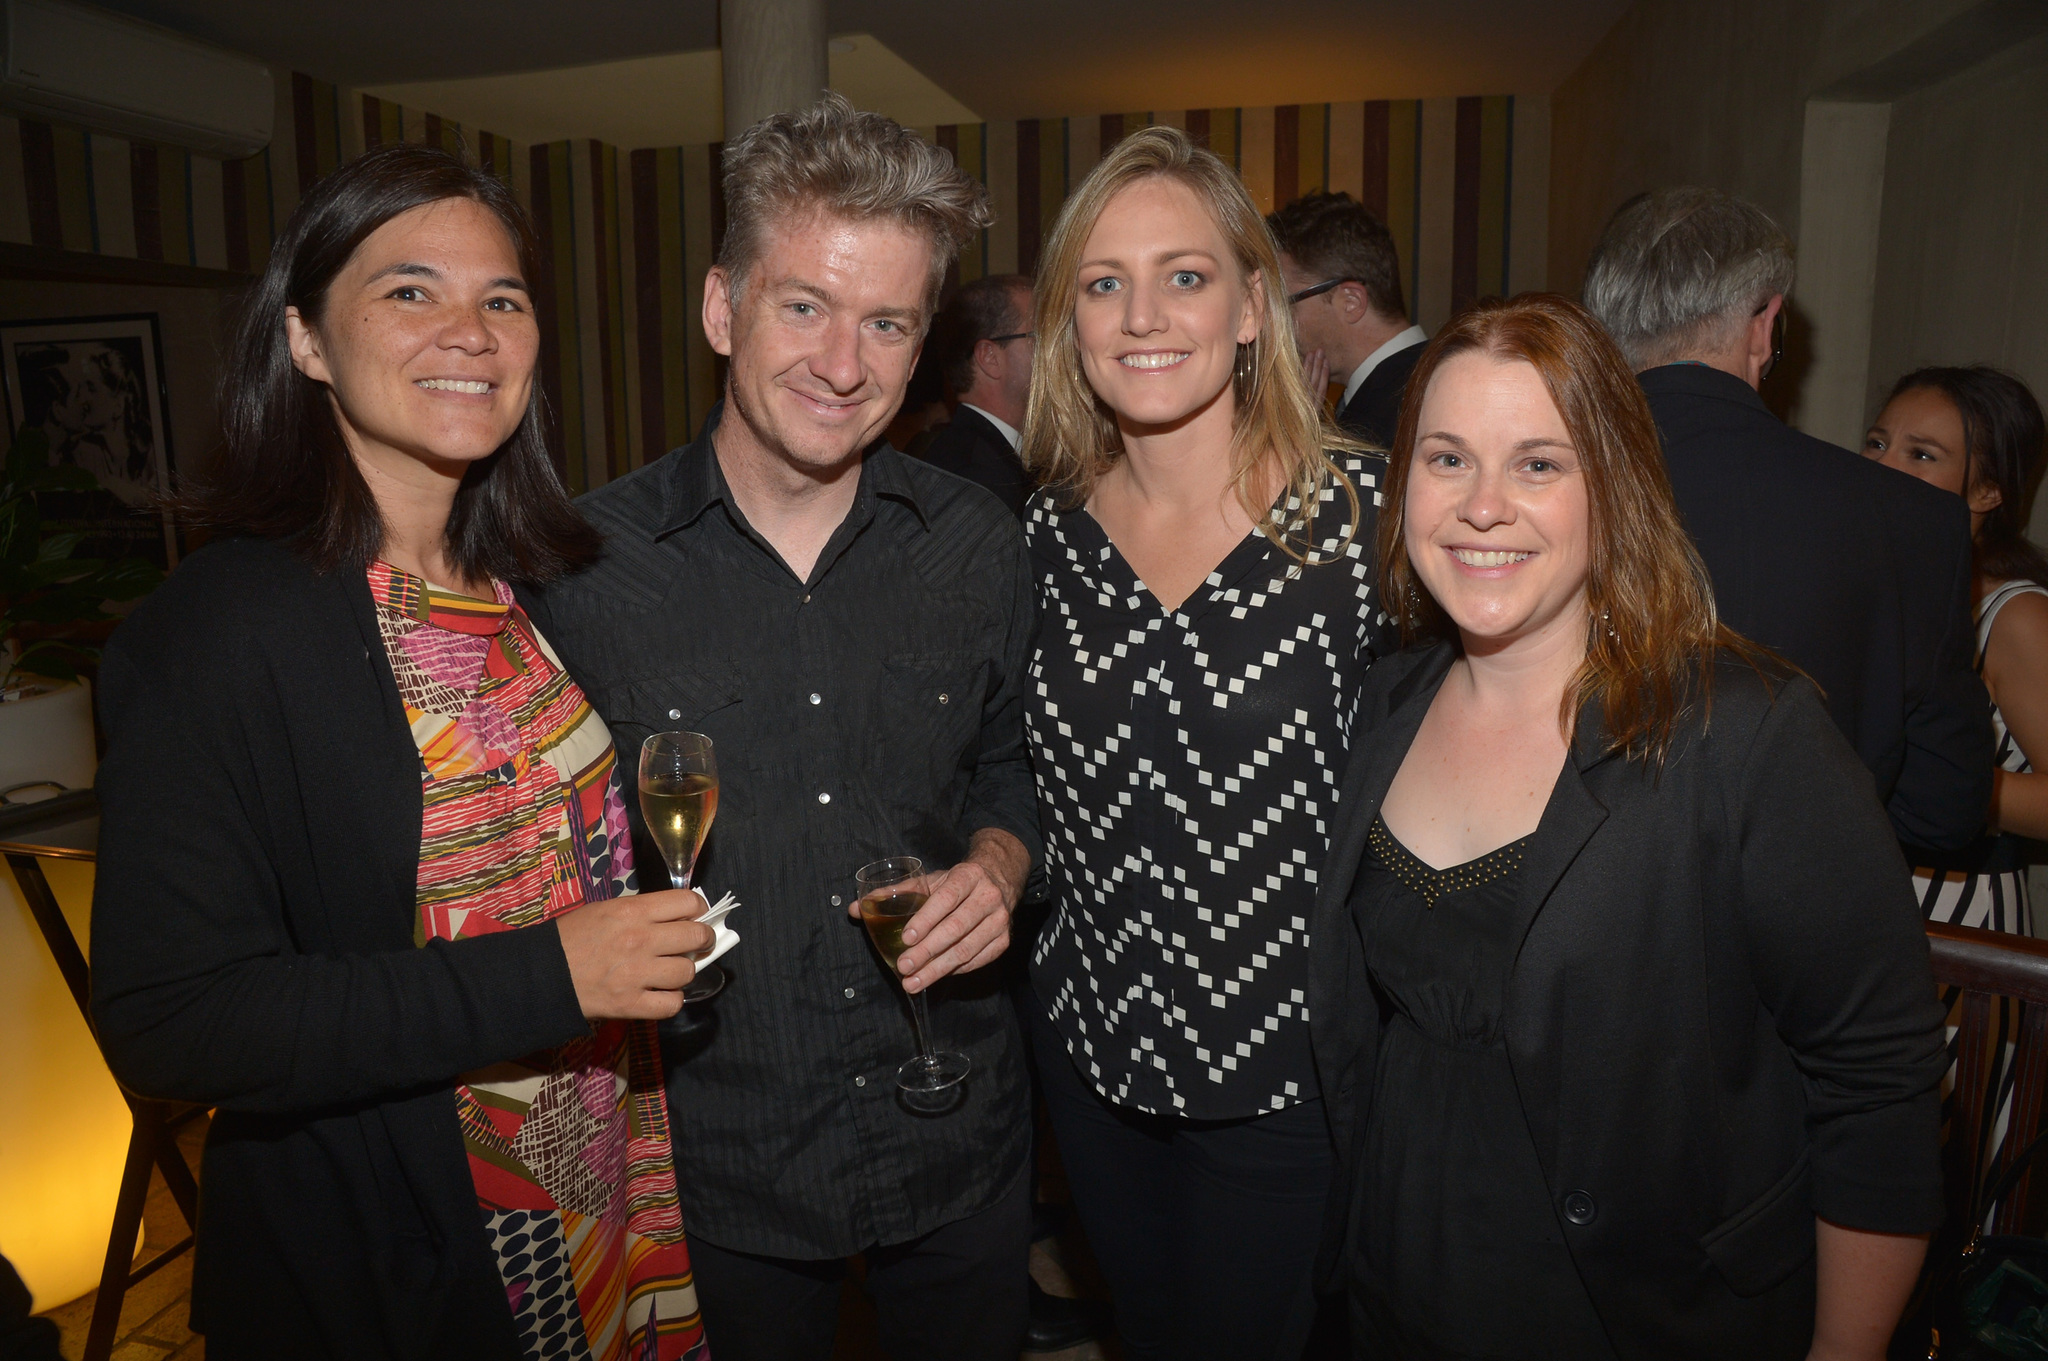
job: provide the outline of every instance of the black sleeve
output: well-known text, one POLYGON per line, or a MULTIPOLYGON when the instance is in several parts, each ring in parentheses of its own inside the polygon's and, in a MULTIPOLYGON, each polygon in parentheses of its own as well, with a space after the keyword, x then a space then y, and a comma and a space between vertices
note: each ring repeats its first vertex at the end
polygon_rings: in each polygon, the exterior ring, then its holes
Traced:
MULTIPOLYGON (((262 702, 260 673, 229 678, 131 659, 116 637, 101 671, 101 712, 110 742, 98 776, 102 828, 91 932, 93 1009, 99 1041, 114 1075, 138 1093, 256 1113, 289 1114, 383 1100, 448 1084, 462 1073, 587 1034, 555 925, 549 924, 421 948, 358 954, 299 954, 286 930, 288 881, 266 839, 280 815, 265 807, 244 733, 263 730, 231 705, 262 702)), ((341 918, 361 904, 322 902, 291 907, 341 918)))
POLYGON ((969 786, 962 828, 968 833, 985 828, 999 828, 1016 836, 1028 850, 1035 871, 1044 858, 1035 787, 1024 729, 1025 691, 1036 626, 1036 600, 1028 554, 1021 533, 1013 530, 1004 536, 1006 565, 1003 582, 1008 623, 997 668, 984 697, 979 760, 969 786))
POLYGON ((1886 808, 1900 841, 1937 850, 1966 848, 1983 833, 1991 795, 1995 749, 1988 693, 1975 668, 1974 576, 1967 518, 1958 502, 1954 519, 1919 584, 1926 588, 1919 601, 1927 616, 1941 620, 1937 631, 1922 634, 1931 651, 1924 690, 1912 702, 1905 716, 1903 764, 1886 808))
POLYGON ((1942 1009, 1937 1000, 1924 931, 1904 860, 1871 795, 1871 777, 1829 718, 1808 681, 1787 682, 1759 729, 1740 777, 1739 815, 1745 926, 1759 995, 1804 1077, 1813 1154, 1813 1209, 1843 1227, 1887 1233, 1918 1233, 1937 1228, 1944 1212, 1939 1152, 1939 1084, 1946 1067, 1942 1009))

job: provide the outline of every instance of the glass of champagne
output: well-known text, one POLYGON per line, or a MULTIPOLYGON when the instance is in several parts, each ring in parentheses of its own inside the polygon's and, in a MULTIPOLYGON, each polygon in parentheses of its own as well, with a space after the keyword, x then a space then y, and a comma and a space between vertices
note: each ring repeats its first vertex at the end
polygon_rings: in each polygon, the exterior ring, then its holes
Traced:
MULTIPOLYGON (((903 928, 930 897, 923 863, 914 856, 888 857, 863 867, 856 873, 861 917, 870 939, 900 986, 902 979, 897 963, 904 951, 903 928)), ((906 1061, 898 1070, 897 1085, 911 1105, 930 1109, 950 1102, 953 1090, 967 1075, 971 1062, 961 1053, 931 1049, 926 996, 921 992, 908 995, 920 1054, 906 1061)))
MULTIPOLYGON (((667 865, 673 888, 690 889, 694 865, 716 813, 719 786, 712 739, 699 733, 666 732, 653 734, 642 743, 638 779, 640 805, 649 830, 667 865)), ((702 968, 681 993, 687 1003, 713 998, 725 985, 726 974, 715 962, 702 968)))

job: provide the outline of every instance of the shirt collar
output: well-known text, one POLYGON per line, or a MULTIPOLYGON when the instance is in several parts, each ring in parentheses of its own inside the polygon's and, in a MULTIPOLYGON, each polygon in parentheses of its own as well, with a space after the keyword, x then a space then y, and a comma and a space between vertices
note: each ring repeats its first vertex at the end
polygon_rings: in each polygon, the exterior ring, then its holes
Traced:
POLYGON ((961 405, 974 412, 989 422, 1006 439, 1013 451, 1018 451, 1021 446, 1021 435, 1018 429, 983 408, 964 401, 961 405))
MULTIPOLYGON (((693 525, 712 504, 725 503, 737 514, 711 438, 723 414, 723 401, 714 407, 696 441, 669 455, 664 512, 656 535, 657 539, 693 525)), ((930 519, 905 465, 905 457, 883 441, 878 441, 864 453, 858 488, 849 517, 860 523, 871 517, 876 498, 895 500, 909 508, 922 528, 930 530, 930 519)))
POLYGON ((1339 407, 1347 405, 1372 372, 1388 357, 1415 344, 1425 342, 1429 337, 1419 325, 1411 325, 1385 342, 1367 357, 1353 372, 1346 384, 1339 407))

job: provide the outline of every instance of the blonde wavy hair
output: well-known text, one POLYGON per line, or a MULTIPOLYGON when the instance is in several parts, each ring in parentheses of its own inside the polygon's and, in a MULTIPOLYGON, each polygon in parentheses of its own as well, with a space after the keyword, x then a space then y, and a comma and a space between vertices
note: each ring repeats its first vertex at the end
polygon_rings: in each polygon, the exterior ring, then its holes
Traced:
POLYGON ((1261 214, 1234 170, 1178 129, 1152 125, 1129 136, 1110 152, 1067 199, 1050 234, 1034 288, 1034 327, 1038 344, 1020 453, 1027 468, 1066 505, 1084 504, 1096 483, 1125 452, 1116 417, 1087 383, 1074 326, 1079 271, 1088 236, 1115 194, 1141 180, 1160 176, 1187 186, 1211 212, 1245 281, 1257 276, 1254 297, 1261 327, 1254 341, 1239 346, 1234 376, 1233 483, 1241 505, 1274 544, 1301 562, 1311 561, 1309 532, 1325 486, 1340 487, 1350 506, 1341 553, 1356 534, 1362 512, 1357 490, 1332 459, 1330 451, 1368 448, 1337 430, 1305 380, 1275 246, 1261 214), (1265 471, 1277 461, 1291 495, 1278 504, 1297 508, 1285 521, 1258 494, 1265 471))

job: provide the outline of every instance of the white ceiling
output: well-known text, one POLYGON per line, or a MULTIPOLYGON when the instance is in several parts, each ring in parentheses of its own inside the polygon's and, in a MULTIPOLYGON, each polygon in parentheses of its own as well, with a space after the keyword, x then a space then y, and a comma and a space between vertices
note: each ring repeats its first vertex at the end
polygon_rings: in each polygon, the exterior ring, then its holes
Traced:
MULTIPOLYGON (((1630 0, 1178 0, 1165 6, 1128 0, 828 0, 831 31, 869 36, 946 96, 986 118, 1485 93, 1548 93, 1570 73, 1626 8, 1630 0)), ((98 0, 113 9, 346 85, 380 88, 694 54, 700 64, 717 45, 716 0, 195 0, 98 0)), ((618 74, 658 86, 663 67, 618 67, 618 74)), ((677 100, 701 98, 701 78, 677 100)))
MULTIPOLYGON (((708 143, 724 140, 720 52, 709 49, 510 75, 478 76, 365 87, 364 92, 529 144, 574 137, 594 137, 624 149, 708 143)), ((846 35, 833 40, 828 77, 831 86, 859 107, 882 112, 909 127, 981 121, 981 115, 947 93, 870 35, 846 35)))

